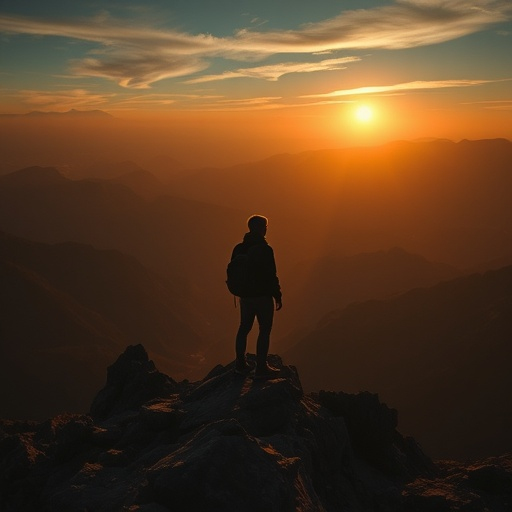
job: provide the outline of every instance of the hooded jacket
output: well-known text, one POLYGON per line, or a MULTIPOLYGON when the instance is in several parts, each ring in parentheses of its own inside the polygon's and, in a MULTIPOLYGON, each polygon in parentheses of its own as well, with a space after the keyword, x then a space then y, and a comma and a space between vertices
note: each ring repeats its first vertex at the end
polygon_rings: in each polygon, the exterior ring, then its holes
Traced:
POLYGON ((244 297, 252 297, 271 296, 280 301, 282 295, 278 278, 273 250, 263 235, 250 231, 244 235, 243 242, 235 246, 232 253, 231 259, 241 253, 245 253, 249 254, 251 277, 250 291, 244 297))

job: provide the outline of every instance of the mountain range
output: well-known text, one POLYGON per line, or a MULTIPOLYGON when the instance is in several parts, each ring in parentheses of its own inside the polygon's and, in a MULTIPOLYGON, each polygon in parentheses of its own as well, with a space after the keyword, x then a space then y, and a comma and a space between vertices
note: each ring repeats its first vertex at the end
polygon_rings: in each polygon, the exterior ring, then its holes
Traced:
POLYGON ((292 252, 306 259, 327 254, 344 255, 372 252, 397 246, 431 260, 465 268, 512 253, 510 230, 512 219, 512 205, 509 192, 512 188, 512 175, 509 164, 512 159, 512 142, 503 139, 474 141, 397 142, 376 147, 313 151, 290 155, 277 155, 266 160, 224 169, 205 169, 183 174, 173 182, 174 194, 198 200, 267 214, 271 221, 271 232, 279 249, 277 254, 292 252))
POLYGON ((62 412, 81 412, 91 399, 91 393, 100 387, 105 363, 127 345, 143 340, 155 361, 182 379, 200 374, 201 354, 207 350, 202 336, 207 329, 207 320, 194 308, 194 304, 182 283, 173 283, 142 266, 136 259, 112 250, 98 250, 90 246, 70 242, 51 245, 31 242, 0 233, 0 270, 2 277, 1 307, 2 318, 0 417, 43 418, 62 412))
MULTIPOLYGON (((212 357, 231 357, 231 336, 236 327, 236 314, 224 286, 225 268, 233 246, 240 241, 246 229, 245 220, 251 212, 181 198, 169 194, 169 188, 163 187, 161 194, 157 195, 158 181, 147 172, 139 169, 109 180, 71 180, 52 168, 33 167, 0 177, 0 229, 24 238, 47 243, 73 241, 104 249, 114 249, 133 256, 166 278, 189 287, 193 301, 209 320, 211 327, 208 340, 212 345, 212 357)), ((271 237, 276 237, 275 248, 279 271, 285 294, 289 296, 290 306, 283 311, 274 331, 275 337, 279 339, 300 327, 317 320, 329 310, 356 300, 370 299, 404 291, 410 288, 434 283, 457 274, 456 270, 406 253, 402 250, 378 251, 373 255, 338 256, 328 248, 322 249, 308 243, 300 251, 291 239, 299 240, 300 224, 291 224, 286 236, 279 237, 283 221, 278 218, 274 229, 271 218, 271 237), (313 306, 308 305, 308 296, 318 296, 313 306)))
POLYGON ((8 118, 43 118, 47 119, 51 118, 63 120, 64 119, 89 119, 93 118, 110 119, 114 117, 107 112, 100 110, 85 110, 72 109, 63 112, 57 111, 33 111, 22 114, 0 114, 1 117, 8 118))
POLYGON ((166 185, 145 169, 130 161, 109 169, 97 164, 85 180, 50 167, 30 167, 0 176, 0 224, 2 249, 3 303, 8 314, 8 337, 2 337, 1 349, 5 357, 5 383, 16 382, 20 397, 42 388, 35 403, 16 399, 8 385, 3 396, 7 416, 27 417, 31 410, 40 418, 65 410, 80 412, 101 380, 100 370, 126 344, 143 343, 162 370, 180 378, 196 378, 206 367, 231 362, 239 313, 225 287, 225 268, 233 246, 242 239, 248 214, 263 213, 270 217, 268 238, 275 251, 285 306, 276 316, 271 347, 299 366, 307 390, 334 389, 377 392, 401 411, 403 426, 436 456, 494 455, 508 448, 507 434, 510 424, 508 367, 511 355, 502 339, 508 335, 508 298, 500 282, 509 283, 505 267, 511 260, 512 205, 509 199, 511 143, 503 140, 451 142, 447 141, 401 142, 375 148, 359 148, 276 156, 268 160, 229 168, 183 171, 166 185))
POLYGON ((509 370, 512 365, 512 265, 498 270, 463 277, 441 283, 429 288, 418 288, 392 298, 355 303, 329 314, 309 333, 299 340, 284 354, 287 360, 301 368, 301 376, 306 389, 342 389, 348 392, 367 390, 379 393, 383 400, 394 405, 401 411, 403 431, 414 434, 427 451, 435 456, 472 457, 512 450, 512 374, 509 370))
MULTIPOLYGON (((354 302, 359 302, 371 299, 387 298, 407 291, 414 288, 431 286, 441 281, 457 277, 461 272, 449 265, 431 262, 418 255, 411 254, 400 248, 396 247, 389 250, 358 254, 353 256, 331 256, 300 262, 282 274, 289 283, 287 287, 289 306, 296 314, 294 333, 304 333, 305 329, 309 328, 330 311, 340 309, 354 302)), ((294 335, 289 335, 288 343, 293 343, 294 335)), ((278 348, 283 349, 287 343, 282 343, 278 348)))
POLYGON ((35 167, 26 169, 0 177, 0 229, 20 237, 45 243, 54 243, 70 241, 92 245, 99 249, 114 249, 135 257, 143 264, 166 278, 187 288, 197 309, 202 309, 211 324, 210 334, 205 333, 210 341, 217 338, 220 327, 231 317, 231 301, 226 291, 224 281, 225 267, 232 247, 238 237, 237 226, 246 215, 228 208, 169 196, 162 196, 151 200, 143 198, 124 185, 110 181, 86 180, 75 181, 65 178, 56 169, 35 167), (223 227, 219 230, 212 229, 212 225, 223 227))
POLYGON ((154 124, 136 122, 115 117, 101 110, 71 110, 67 112, 31 112, 24 114, 0 114, 0 175, 12 172, 22 168, 36 166, 55 167, 74 178, 98 177, 93 175, 98 166, 105 165, 115 167, 120 162, 132 161, 144 168, 149 168, 151 172, 161 178, 172 175, 172 170, 180 170, 187 166, 179 161, 182 157, 186 160, 188 154, 173 142, 172 133, 175 127, 172 123, 158 126, 154 124))

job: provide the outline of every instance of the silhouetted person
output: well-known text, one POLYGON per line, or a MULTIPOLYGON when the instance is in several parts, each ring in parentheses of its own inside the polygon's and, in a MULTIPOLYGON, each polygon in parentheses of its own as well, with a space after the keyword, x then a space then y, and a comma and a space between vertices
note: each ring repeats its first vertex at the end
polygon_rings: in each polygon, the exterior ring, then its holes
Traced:
POLYGON ((248 285, 247 290, 240 298, 240 324, 236 338, 236 372, 243 373, 252 370, 253 366, 249 365, 246 359, 247 338, 256 317, 259 327, 256 350, 256 362, 255 377, 268 377, 278 372, 278 370, 268 365, 267 358, 274 313, 274 300, 276 310, 280 310, 282 306, 282 295, 277 274, 273 250, 267 242, 265 238, 267 230, 268 218, 258 215, 253 215, 248 220, 249 232, 244 235, 243 242, 235 246, 231 259, 242 253, 248 254, 248 285))

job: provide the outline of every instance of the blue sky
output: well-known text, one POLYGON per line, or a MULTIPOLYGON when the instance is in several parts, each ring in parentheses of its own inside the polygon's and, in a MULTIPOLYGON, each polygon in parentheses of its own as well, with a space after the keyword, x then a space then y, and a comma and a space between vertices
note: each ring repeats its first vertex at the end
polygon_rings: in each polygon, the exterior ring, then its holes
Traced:
POLYGON ((66 110, 70 108, 99 108, 109 111, 138 110, 271 110, 353 102, 362 97, 381 97, 391 95, 422 97, 435 108, 443 108, 450 102, 480 104, 482 108, 512 112, 512 2, 508 0, 450 0, 352 1, 229 0, 119 1, 115 2, 77 0, 69 1, 2 0, 0 4, 1 92, 0 110, 4 112, 24 112, 32 110, 66 110), (438 105, 434 101, 438 93, 443 95, 438 105))

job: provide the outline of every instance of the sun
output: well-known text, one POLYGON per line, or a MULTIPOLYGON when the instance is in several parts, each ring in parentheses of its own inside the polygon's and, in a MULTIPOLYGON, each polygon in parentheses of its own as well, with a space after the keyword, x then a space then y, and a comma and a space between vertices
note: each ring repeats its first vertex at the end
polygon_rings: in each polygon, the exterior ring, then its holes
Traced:
POLYGON ((373 116, 373 112, 371 108, 366 105, 362 105, 357 108, 355 112, 355 116, 358 121, 363 123, 367 123, 372 120, 373 116))

